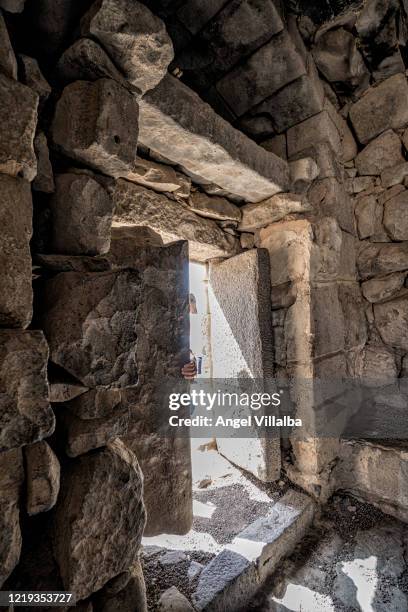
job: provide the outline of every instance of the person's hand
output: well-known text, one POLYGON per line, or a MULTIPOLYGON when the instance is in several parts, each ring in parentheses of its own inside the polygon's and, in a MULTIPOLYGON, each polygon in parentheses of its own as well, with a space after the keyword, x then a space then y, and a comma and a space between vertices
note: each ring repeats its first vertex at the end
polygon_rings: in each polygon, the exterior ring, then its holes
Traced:
POLYGON ((186 380, 192 380, 196 377, 197 373, 197 368, 195 358, 188 363, 184 365, 181 371, 181 372, 183 376, 186 380))

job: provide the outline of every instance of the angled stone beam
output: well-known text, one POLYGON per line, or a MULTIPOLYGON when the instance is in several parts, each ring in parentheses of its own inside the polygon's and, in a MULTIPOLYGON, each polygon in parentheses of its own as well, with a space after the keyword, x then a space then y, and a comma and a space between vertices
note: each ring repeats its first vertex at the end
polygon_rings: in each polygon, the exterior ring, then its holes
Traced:
POLYGON ((216 114, 210 106, 202 101, 198 95, 172 75, 168 74, 155 89, 147 93, 140 102, 139 142, 185 168, 188 172, 198 176, 209 183, 213 183, 248 202, 259 202, 279 192, 288 190, 289 184, 288 163, 263 149, 216 114))

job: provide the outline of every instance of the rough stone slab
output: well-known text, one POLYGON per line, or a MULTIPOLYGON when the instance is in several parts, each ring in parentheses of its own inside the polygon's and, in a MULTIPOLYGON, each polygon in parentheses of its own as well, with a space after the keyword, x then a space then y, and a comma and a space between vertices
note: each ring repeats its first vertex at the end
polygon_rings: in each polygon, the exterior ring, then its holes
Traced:
POLYGON ((361 99, 351 106, 350 111, 350 118, 358 138, 362 144, 366 144, 385 130, 404 128, 408 123, 408 86, 405 74, 399 74, 391 77, 368 91, 361 99))
POLYGON ((376 326, 384 343, 397 349, 408 350, 408 329, 407 325, 408 315, 408 297, 399 298, 383 303, 374 304, 374 316, 376 326))
POLYGON ((395 295, 402 289, 406 275, 406 273, 396 273, 381 278, 374 278, 363 282, 361 286, 363 295, 368 301, 373 303, 387 300, 391 298, 395 295))
POLYGON ((126 174, 125 178, 128 180, 150 188, 160 192, 173 193, 178 196, 179 194, 183 197, 183 192, 187 183, 191 186, 191 181, 177 172, 169 165, 162 164, 137 156, 132 171, 126 174))
POLYGON ((49 202, 52 214, 52 252, 78 255, 94 255, 103 254, 109 251, 111 227, 113 215, 113 203, 107 191, 92 176, 68 173, 56 175, 56 186, 55 193, 49 202))
POLYGON ((388 234, 393 241, 404 241, 408 240, 408 191, 406 190, 387 201, 384 206, 384 211, 383 224, 388 234))
POLYGON ((201 216, 222 221, 227 220, 238 222, 241 220, 241 210, 231 202, 225 198, 215 196, 211 197, 202 192, 194 191, 188 201, 190 208, 196 213, 201 216))
POLYGON ((1 425, 0 444, 0 452, 36 442, 52 434, 55 426, 55 419, 48 401, 48 390, 46 374, 46 368, 48 356, 48 346, 41 331, 0 330, 0 361, 1 365, 0 388, 1 425))
POLYGON ((167 75, 155 90, 148 93, 140 102, 140 116, 139 139, 142 144, 150 148, 202 178, 208 183, 213 183, 233 194, 241 197, 250 202, 256 202, 288 188, 289 178, 287 165, 283 160, 261 148, 221 118, 190 89, 173 76, 167 75))
POLYGON ((365 501, 378 507, 384 512, 393 516, 405 522, 408 520, 408 491, 405 478, 408 468, 408 454, 406 450, 388 447, 381 444, 364 441, 342 441, 341 462, 335 472, 336 481, 339 487, 354 494, 365 501))
POLYGON ((353 34, 343 28, 332 28, 317 37, 316 43, 313 49, 313 56, 320 71, 329 82, 335 84, 341 82, 343 87, 345 86, 354 89, 364 82, 369 80, 369 74, 360 52, 357 48, 357 41, 353 34))
POLYGON ((402 154, 402 145, 399 137, 393 130, 388 130, 369 143, 357 156, 355 162, 356 167, 360 175, 380 175, 383 171, 404 161, 402 154))
POLYGON ((356 216, 358 232, 360 239, 364 239, 374 235, 379 232, 382 228, 381 224, 383 216, 383 208, 375 196, 375 193, 358 199, 355 208, 355 216, 356 216))
POLYGON ((263 141, 259 145, 267 151, 268 151, 273 153, 282 159, 287 160, 286 135, 287 134, 279 134, 263 141))
POLYGON ((383 187, 388 188, 392 187, 404 182, 405 179, 408 175, 408 162, 403 162, 394 167, 388 168, 383 171, 381 175, 381 182, 383 187))
POLYGON ((377 244, 363 243, 359 251, 357 262, 360 276, 363 280, 374 276, 387 274, 389 273, 403 271, 408 269, 408 242, 394 244, 377 244))
POLYGON ((94 81, 100 78, 109 78, 114 80, 127 89, 132 90, 131 84, 127 81, 122 73, 118 70, 102 47, 92 40, 87 38, 82 38, 77 41, 63 53, 58 62, 57 67, 58 75, 61 80, 70 82, 80 80, 94 81))
POLYGON ((38 94, 40 103, 39 104, 41 109, 52 91, 51 87, 43 75, 36 59, 20 53, 19 58, 21 67, 22 79, 23 83, 38 94))
POLYGON ((119 610, 122 612, 148 612, 146 597, 146 588, 141 564, 139 560, 128 571, 121 574, 107 583, 103 589, 96 596, 94 600, 94 610, 96 609, 100 612, 116 612, 119 610), (113 588, 113 583, 118 581, 123 576, 127 576, 127 581, 123 587, 119 590, 113 588))
POLYGON ((54 144, 65 155, 112 176, 121 176, 125 173, 131 171, 135 160, 138 134, 138 107, 135 97, 115 81, 110 79, 100 79, 94 82, 77 81, 66 86, 57 104, 52 125, 52 136, 54 144))
POLYGON ((328 98, 326 98, 324 104, 324 110, 326 110, 330 118, 334 124, 340 136, 341 146, 339 151, 335 150, 342 162, 347 162, 355 158, 358 152, 358 146, 351 130, 345 120, 328 98))
POLYGON ((17 80, 17 62, 12 45, 11 44, 7 28, 2 14, 0 11, 0 72, 3 72, 8 78, 17 80))
POLYGON ((29 243, 32 235, 32 201, 29 183, 24 180, 0 174, 0 221, 2 229, 2 235, 0 245, 0 325, 10 327, 27 327, 31 321, 32 313, 32 267, 29 243))
POLYGON ((32 184, 33 189, 45 193, 53 193, 55 189, 53 171, 49 156, 49 152, 47 139, 44 133, 40 131, 37 134, 34 141, 34 147, 37 158, 37 174, 32 184))
POLYGON ((313 61, 309 58, 308 63, 308 73, 288 84, 283 88, 262 102, 251 111, 251 114, 261 113, 265 113, 270 117, 271 123, 275 131, 279 134, 299 123, 320 112, 323 108, 324 93, 321 86, 313 61))
POLYGON ((28 87, 17 82, 0 73, 0 97, 1 101, 0 110, 0 123, 2 127, 0 134, 0 172, 9 175, 22 177, 30 181, 35 177, 37 170, 37 164, 33 144, 37 122, 38 95, 28 87))
POLYGON ((94 3, 88 13, 81 20, 81 31, 82 35, 96 38, 102 45, 112 60, 131 83, 143 94, 157 85, 165 75, 168 67, 174 56, 172 43, 163 22, 141 3, 130 0, 104 0, 94 3))
POLYGON ((29 515, 33 515, 50 510, 55 504, 58 496, 60 484, 60 464, 55 454, 49 445, 45 441, 41 441, 34 444, 25 446, 24 452, 26 463, 27 493, 27 511, 29 515))
POLYGON ((192 0, 182 6, 177 13, 180 20, 192 34, 195 34, 221 10, 225 4, 225 0, 208 0, 204 3, 200 0, 192 0))
POLYGON ((23 459, 21 449, 15 449, 9 451, 0 453, 0 588, 12 572, 19 560, 22 542, 19 519, 20 511, 20 492, 24 479, 24 472, 23 459))
POLYGON ((169 199, 163 194, 157 193, 143 187, 124 180, 119 179, 110 188, 115 207, 114 226, 148 226, 160 235, 166 243, 178 240, 189 240, 190 255, 193 259, 204 260, 232 255, 238 252, 239 248, 237 239, 223 231, 214 221, 198 216, 187 206, 169 199))
POLYGON ((251 524, 236 536, 233 541, 206 566, 200 575, 196 591, 192 596, 196 610, 208 612, 234 612, 248 604, 260 586, 278 567, 280 562, 293 551, 296 545, 304 536, 314 517, 314 503, 309 497, 296 491, 289 491, 273 507, 270 513, 251 524))
POLYGON ((193 608, 186 597, 175 587, 173 586, 162 593, 158 603, 158 608, 159 612, 194 612, 193 608))
POLYGON ((311 210, 311 206, 307 199, 304 195, 287 193, 284 193, 273 196, 263 202, 247 204, 241 208, 242 215, 242 219, 239 226, 239 230, 244 232, 251 231, 267 226, 282 219, 289 214, 294 213, 303 213, 311 210))
POLYGON ((320 142, 311 146, 296 154, 291 156, 290 161, 293 161, 306 156, 313 158, 320 169, 319 179, 329 178, 335 178, 341 182, 343 179, 343 169, 337 153, 334 152, 331 146, 328 142, 320 142))
POLYGON ((340 135, 328 112, 325 110, 320 113, 296 125, 288 130, 287 137, 288 157, 290 158, 301 152, 306 150, 310 147, 314 146, 318 143, 324 142, 328 143, 335 152, 342 152, 342 144, 340 135))
POLYGON ((335 218, 342 229, 352 234, 355 234, 355 224, 353 212, 353 202, 342 183, 335 178, 325 178, 315 182, 311 187, 307 195, 308 199, 316 211, 321 216, 329 216, 335 218))
POLYGON ((303 193, 307 191, 312 183, 319 175, 320 171, 315 161, 310 156, 289 162, 290 175, 292 188, 295 193, 303 193))
POLYGON ((127 271, 92 273, 64 272, 45 282, 43 290, 43 309, 42 318, 44 331, 50 346, 50 357, 53 362, 66 370, 85 386, 91 387, 102 386, 123 387, 137 383, 137 367, 134 359, 135 343, 137 338, 136 329, 137 308, 141 300, 141 287, 140 276, 136 271, 127 271))
MULTIPOLYGON (((258 381, 273 378, 273 339, 271 334, 269 260, 269 254, 263 249, 253 249, 220 263, 213 263, 210 268, 210 309, 212 314, 211 325, 211 344, 220 348, 213 356, 213 375, 215 379, 253 378, 258 381)), ((229 460, 255 475, 259 479, 265 482, 276 481, 280 475, 280 440, 271 438, 254 431, 252 437, 244 440, 239 438, 239 430, 236 437, 217 437, 218 450, 229 460)))
POLYGON ((54 524, 54 551, 65 589, 74 591, 79 599, 85 598, 102 587, 108 580, 128 568, 136 561, 145 522, 145 512, 142 496, 142 477, 136 457, 119 440, 115 440, 103 449, 81 457, 68 465, 61 475, 61 489, 56 508, 54 524), (97 538, 95 531, 97 525, 97 538))
POLYGON ((97 448, 104 446, 113 438, 125 435, 128 431, 129 419, 129 407, 121 401, 120 391, 116 389, 99 389, 87 392, 68 402, 59 410, 58 417, 61 424, 62 436, 65 441, 65 452, 70 457, 75 457, 97 448))
POLYGON ((25 0, 0 0, 0 8, 12 13, 20 13, 23 11, 24 7, 25 0))
POLYGON ((287 31, 286 30, 276 35, 241 64, 235 68, 219 81, 216 86, 218 91, 238 117, 242 115, 283 87, 306 73, 306 67, 287 31))

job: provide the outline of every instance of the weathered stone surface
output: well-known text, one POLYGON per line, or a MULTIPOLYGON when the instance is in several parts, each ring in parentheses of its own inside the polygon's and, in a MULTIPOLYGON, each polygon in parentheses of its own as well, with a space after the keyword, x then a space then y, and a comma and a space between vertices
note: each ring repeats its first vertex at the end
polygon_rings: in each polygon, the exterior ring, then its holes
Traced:
POLYGON ((363 243, 358 256, 358 267, 361 278, 366 279, 374 276, 387 274, 389 273, 402 271, 408 269, 408 242, 396 244, 377 244, 363 243))
POLYGON ((403 191, 402 193, 388 200, 384 206, 384 215, 383 220, 384 226, 392 240, 397 241, 401 241, 408 240, 408 191, 403 191))
POLYGON ((22 454, 21 449, 16 449, 0 453, 0 567, 0 587, 11 573, 19 560, 21 548, 21 536, 19 520, 20 507, 19 503, 20 499, 20 491, 24 478, 24 471, 22 454))
POLYGON ((186 177, 182 177, 182 175, 174 170, 170 165, 162 164, 137 156, 132 171, 126 174, 125 178, 128 180, 150 188, 160 192, 174 193, 178 196, 185 197, 185 191, 188 184, 188 190, 192 182, 186 177))
POLYGON ((188 202, 191 209, 200 216, 218 220, 229 220, 239 222, 241 218, 241 210, 231 202, 225 198, 217 197, 211 197, 202 192, 196 191, 191 194, 188 202))
POLYGON ((243 232, 240 236, 240 243, 242 248, 245 249, 251 249, 253 248, 255 243, 254 234, 250 233, 248 233, 243 232))
POLYGON ((388 130, 369 143, 358 155, 355 161, 356 167, 360 175, 380 175, 386 169, 396 165, 404 161, 402 154, 401 140, 397 134, 392 130, 388 130))
POLYGON ((46 374, 46 367, 48 355, 48 348, 41 331, 0 330, 0 350, 1 378, 0 382, 1 416, 0 451, 16 448, 25 444, 29 444, 51 435, 54 429, 55 419, 47 398, 48 392, 46 374))
POLYGON ((383 208, 379 203, 374 193, 373 195, 365 196, 359 199, 358 200, 355 207, 355 212, 357 223, 358 231, 360 239, 367 238, 377 233, 381 227, 381 223, 383 214, 383 208))
POLYGON ((40 106, 41 108, 51 93, 51 87, 43 75, 36 59, 20 53, 19 58, 21 65, 22 79, 23 83, 29 87, 38 94, 39 98, 40 106))
POLYGON ((66 86, 57 104, 52 127, 52 135, 55 146, 66 155, 112 176, 120 176, 131 170, 135 159, 138 134, 138 106, 134 96, 115 81, 108 79, 100 79, 94 82, 78 81, 66 86))
POLYGON ((283 218, 287 215, 293 213, 303 213, 312 209, 306 196, 300 194, 282 193, 274 196, 264 201, 257 203, 247 204, 241 208, 242 214, 242 219, 239 226, 239 231, 253 231, 260 228, 265 227, 283 218))
POLYGON ((61 476, 61 489, 56 508, 54 527, 54 551, 65 589, 74 591, 79 599, 85 598, 100 588, 111 578, 128 568, 136 561, 145 522, 145 512, 143 504, 142 477, 136 457, 119 440, 115 440, 103 449, 79 458, 68 465, 61 476), (98 537, 95 539, 95 525, 98 525, 98 537))
POLYGON ((7 28, 2 14, 0 11, 0 72, 3 72, 8 78, 17 80, 17 63, 13 48, 11 44, 7 28))
POLYGON ((395 348, 399 348, 404 350, 408 350, 408 297, 404 297, 383 303, 374 304, 374 311, 375 323, 378 330, 384 343, 395 348))
POLYGON ((378 302, 388 300, 396 294, 402 289, 406 275, 405 273, 396 273, 383 277, 381 277, 368 280, 362 283, 362 292, 365 298, 370 302, 378 302))
POLYGON ((315 182, 308 191, 307 197, 313 207, 320 216, 327 216, 334 217, 337 221, 342 229, 352 234, 355 234, 355 225, 353 211, 353 203, 348 193, 345 191, 343 183, 334 178, 325 178, 315 182))
POLYGON ((67 173, 56 176, 56 188, 55 193, 50 202, 52 214, 52 246, 53 252, 77 255, 96 255, 108 252, 110 245, 110 235, 113 212, 113 203, 107 191, 95 180, 90 176, 67 173))
POLYGON ((287 133, 287 140, 288 154, 289 158, 304 151, 320 142, 324 142, 329 143, 333 150, 337 152, 341 150, 341 140, 340 135, 328 112, 325 110, 320 113, 290 128, 287 133))
POLYGON ((284 31, 275 36, 241 64, 230 72, 217 83, 217 90, 236 114, 240 116, 287 84, 306 73, 306 68, 304 63, 288 33, 284 31), (273 64, 273 70, 269 69, 273 64))
POLYGON ((0 325, 11 327, 27 327, 31 321, 32 313, 32 282, 31 259, 29 244, 32 234, 32 203, 30 185, 24 180, 0 174, 0 222, 2 229, 2 237, 0 245, 0 325))
POLYGON ((366 144, 375 137, 387 129, 396 129, 404 127, 408 124, 408 85, 405 75, 401 74, 391 77, 370 90, 350 108, 350 118, 358 138, 362 144, 366 144))
POLYGON ((85 38, 81 38, 64 52, 58 62, 57 67, 59 77, 64 80, 69 82, 79 80, 94 81, 103 78, 108 78, 116 81, 125 88, 131 89, 131 86, 125 78, 123 74, 119 71, 101 46, 91 39, 85 38))
POLYGON ((23 11, 24 7, 25 0, 0 0, 0 7, 5 10, 12 13, 19 13, 23 11))
POLYGON ((2 127, 0 135, 0 172, 5 174, 22 177, 30 181, 35 177, 37 170, 37 164, 33 144, 37 120, 38 95, 28 87, 8 78, 0 73, 0 98, 2 102, 0 106, 0 123, 2 127))
POLYGON ((324 110, 326 110, 330 118, 336 127, 340 137, 341 145, 340 151, 338 152, 341 162, 347 162, 352 160, 356 157, 358 150, 357 144, 352 132, 342 115, 337 110, 327 97, 324 103, 324 110))
POLYGON ((320 112, 323 108, 324 93, 312 59, 308 57, 307 68, 307 73, 284 87, 252 109, 251 114, 262 113, 266 113, 270 119, 271 125, 275 132, 280 133, 295 125, 320 112))
POLYGON ((113 438, 125 435, 128 429, 129 419, 129 407, 121 401, 120 391, 116 389, 96 389, 81 395, 68 402, 61 408, 58 416, 61 422, 61 427, 65 441, 65 449, 68 456, 72 458, 85 453, 90 450, 104 446, 113 438))
POLYGON ((27 493, 27 511, 29 515, 33 515, 50 510, 55 504, 58 496, 60 484, 60 467, 59 462, 55 454, 49 445, 44 440, 24 447, 24 452, 26 463, 27 493))
POLYGON ((88 387, 107 386, 123 387, 137 383, 137 369, 134 359, 135 343, 137 338, 136 329, 137 308, 141 299, 141 286, 139 273, 133 271, 126 271, 93 273, 63 272, 45 283, 43 301, 43 328, 50 346, 50 357, 52 361, 66 370, 88 387))
POLYGON ((361 357, 361 378, 364 385, 370 387, 379 387, 393 383, 397 376, 397 370, 395 357, 392 351, 387 349, 384 345, 378 344, 368 344, 363 350, 361 357))
POLYGON ((378 195, 378 200, 381 205, 385 204, 388 200, 404 191, 405 189, 403 185, 394 185, 394 186, 388 189, 382 193, 378 195))
POLYGON ((408 175, 408 162, 403 162, 394 167, 389 168, 383 171, 381 175, 381 180, 383 187, 387 188, 403 183, 405 179, 408 175))
POLYGON ((308 190, 310 185, 319 175, 319 169, 315 161, 311 157, 306 157, 290 162, 289 161, 290 179, 291 177, 292 189, 297 193, 303 193, 308 190))
POLYGON ((189 241, 190 255, 193 259, 203 260, 235 254, 239 248, 237 240, 233 237, 223 232, 214 221, 200 217, 191 211, 189 207, 173 201, 168 198, 163 194, 156 193, 141 186, 120 179, 116 181, 111 191, 115 207, 114 220, 114 226, 147 226, 151 228, 161 236, 165 242, 183 239, 189 241))
POLYGON ((34 190, 46 193, 53 193, 55 189, 53 171, 49 156, 49 150, 46 135, 42 132, 38 132, 34 140, 34 148, 37 158, 37 174, 33 181, 32 186, 34 190))
POLYGON ((352 191, 355 195, 364 191, 366 196, 370 193, 375 191, 375 178, 370 176, 360 176, 352 179, 352 191))
POLYGON ((351 32, 347 31, 343 28, 333 28, 318 36, 313 51, 313 56, 319 70, 328 81, 335 84, 339 82, 346 83, 352 90, 359 86, 365 79, 368 83, 369 74, 362 57, 357 47, 357 40, 351 32))
POLYGON ((263 141, 259 145, 267 151, 268 151, 273 153, 282 159, 287 161, 286 138, 286 134, 280 134, 273 137, 263 141))
POLYGON ((119 610, 122 612, 147 612, 146 589, 142 567, 139 559, 130 569, 126 574, 121 574, 116 578, 112 579, 96 597, 96 602, 97 610, 101 612, 116 612, 119 610), (127 575, 127 583, 119 590, 112 590, 112 583, 122 576, 127 575))
MULTIPOLYGON (((212 313, 211 326, 211 344, 220 348, 213 355, 212 365, 214 378, 219 379, 252 378, 260 381, 273 377, 273 341, 271 331, 270 305, 269 256, 265 250, 253 249, 223 262, 212 264, 210 268, 210 309, 212 313)), ((270 438, 255 430, 250 438, 244 440, 233 436, 220 436, 217 440, 218 450, 231 461, 248 471, 264 482, 274 481, 280 477, 280 445, 276 439, 270 438)))
POLYGON ((177 588, 173 586, 162 593, 158 603, 158 610, 161 612, 194 612, 194 610, 190 603, 187 599, 177 588))
POLYGON ((89 35, 99 41, 105 49, 113 61, 120 69, 131 83, 143 94, 157 85, 165 75, 168 67, 174 56, 172 43, 163 22, 141 3, 127 0, 103 0, 95 3, 81 21, 81 30, 83 35, 89 35))
POLYGON ((289 180, 287 164, 275 155, 267 152, 230 125, 220 117, 191 90, 171 75, 167 75, 156 89, 146 95, 140 102, 140 126, 139 139, 141 143, 184 167, 190 172, 248 201, 259 201, 287 188, 289 180))

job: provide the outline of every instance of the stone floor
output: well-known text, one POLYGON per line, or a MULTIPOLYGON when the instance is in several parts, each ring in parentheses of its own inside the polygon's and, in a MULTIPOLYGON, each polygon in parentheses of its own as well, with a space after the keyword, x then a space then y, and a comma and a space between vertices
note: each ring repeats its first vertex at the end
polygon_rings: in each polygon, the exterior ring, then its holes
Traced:
POLYGON ((408 612, 408 526, 386 516, 379 511, 350 497, 337 495, 325 509, 322 516, 292 555, 269 581, 250 608, 252 612, 408 612))

